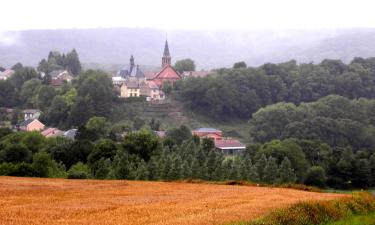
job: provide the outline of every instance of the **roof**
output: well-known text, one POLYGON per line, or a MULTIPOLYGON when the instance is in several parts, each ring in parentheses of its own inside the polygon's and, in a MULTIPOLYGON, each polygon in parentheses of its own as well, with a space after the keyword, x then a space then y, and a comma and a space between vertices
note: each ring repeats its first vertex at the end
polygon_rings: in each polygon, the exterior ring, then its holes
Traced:
POLYGON ((15 73, 15 71, 10 69, 6 69, 5 71, 1 72, 0 73, 1 76, 4 77, 8 78, 9 77, 15 73))
POLYGON ((126 87, 129 88, 139 88, 139 83, 135 81, 131 81, 127 83, 126 82, 126 87))
POLYGON ((144 72, 145 77, 148 79, 153 79, 156 75, 157 73, 156 72, 148 71, 149 72, 144 72))
POLYGON ((77 129, 71 129, 67 131, 66 131, 63 135, 68 138, 73 139, 75 138, 77 131, 77 129))
POLYGON ((40 112, 40 110, 38 109, 27 109, 23 110, 23 113, 26 114, 32 114, 40 112))
POLYGON ((221 132, 223 131, 213 128, 200 128, 193 131, 196 132, 209 132, 210 133, 221 132))
POLYGON ((112 77, 112 81, 115 82, 122 82, 126 80, 122 77, 120 76, 114 76, 116 77, 112 77))
POLYGON ((215 140, 215 147, 221 149, 244 149, 247 147, 239 141, 235 139, 222 139, 220 140, 215 140))
POLYGON ((20 123, 19 122, 19 126, 27 126, 33 122, 36 121, 42 124, 39 120, 35 119, 28 119, 24 121, 20 123))
POLYGON ((159 88, 155 82, 151 81, 147 81, 147 83, 149 87, 149 88, 154 89, 159 89, 159 88))
POLYGON ((55 70, 51 72, 48 74, 52 77, 57 77, 61 74, 68 71, 64 70, 55 70))
POLYGON ((167 66, 164 66, 160 72, 156 74, 154 78, 156 79, 159 78, 165 79, 166 77, 167 79, 170 78, 181 79, 181 75, 171 66, 169 65, 165 65, 167 66))
POLYGON ((163 57, 170 57, 169 46, 168 45, 168 41, 166 40, 163 54, 163 57))
POLYGON ((63 134, 64 132, 62 131, 57 128, 49 128, 41 132, 42 135, 46 137, 50 137, 59 136, 63 134))

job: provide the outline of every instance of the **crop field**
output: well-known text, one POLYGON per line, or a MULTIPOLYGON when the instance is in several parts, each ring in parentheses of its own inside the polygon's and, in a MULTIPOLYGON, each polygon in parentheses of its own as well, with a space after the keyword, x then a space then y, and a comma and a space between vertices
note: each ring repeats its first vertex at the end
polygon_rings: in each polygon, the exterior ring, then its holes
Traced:
POLYGON ((142 225, 146 224, 165 225, 224 224, 232 221, 251 220, 262 216, 274 209, 287 206, 302 200, 329 200, 345 196, 340 194, 306 192, 290 189, 260 187, 181 183, 132 181, 68 180, 60 179, 24 178, 12 177, 0 177, 0 225, 32 225, 37 224, 50 225, 69 225, 73 224, 102 225, 107 224, 142 225))

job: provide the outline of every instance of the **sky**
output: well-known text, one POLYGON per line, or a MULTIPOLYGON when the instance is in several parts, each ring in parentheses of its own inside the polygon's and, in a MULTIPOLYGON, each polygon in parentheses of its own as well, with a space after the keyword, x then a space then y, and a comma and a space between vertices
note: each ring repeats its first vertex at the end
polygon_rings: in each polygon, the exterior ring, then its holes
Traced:
POLYGON ((197 30, 238 29, 302 29, 375 27, 375 1, 366 0, 244 0, 130 0, 25 0, 5 0, 1 2, 0 21, 0 32, 8 30, 43 29, 82 28, 113 27, 132 27, 153 28, 169 30, 174 29, 197 30))

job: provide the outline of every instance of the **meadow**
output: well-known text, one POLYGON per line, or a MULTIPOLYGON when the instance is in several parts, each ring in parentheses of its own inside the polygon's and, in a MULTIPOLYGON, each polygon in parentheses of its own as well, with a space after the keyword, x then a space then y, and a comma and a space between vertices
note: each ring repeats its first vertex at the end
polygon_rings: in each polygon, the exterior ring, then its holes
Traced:
POLYGON ((292 205, 298 202, 312 200, 316 201, 337 199, 348 195, 339 194, 310 192, 281 188, 208 184, 191 183, 155 182, 116 180, 111 181, 95 180, 78 180, 12 177, 0 177, 0 225, 13 225, 26 224, 30 225, 43 224, 65 225, 70 224, 90 225, 113 224, 141 225, 146 224, 169 225, 192 225, 225 224, 235 221, 250 221, 263 216, 274 210, 292 205))

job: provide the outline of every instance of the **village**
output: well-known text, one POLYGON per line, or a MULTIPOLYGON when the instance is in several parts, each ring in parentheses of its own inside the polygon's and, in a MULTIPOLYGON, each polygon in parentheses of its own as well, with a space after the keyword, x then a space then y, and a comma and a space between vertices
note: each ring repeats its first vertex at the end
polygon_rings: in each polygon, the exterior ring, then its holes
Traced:
MULTIPOLYGON (((165 43, 159 71, 142 71, 139 65, 135 63, 135 57, 131 54, 128 67, 123 67, 112 75, 111 79, 113 84, 114 90, 120 99, 137 98, 143 98, 150 104, 160 104, 169 98, 163 90, 167 85, 173 87, 174 83, 182 79, 186 79, 190 77, 205 77, 210 75, 213 71, 188 71, 178 72, 172 65, 172 60, 167 39, 165 43)), ((22 110, 20 114, 22 119, 12 126, 7 121, 0 121, 0 127, 8 127, 18 132, 39 132, 45 137, 62 137, 74 140, 78 131, 77 126, 67 130, 61 130, 55 127, 51 127, 40 121, 40 116, 44 113, 39 109, 27 108, 22 110)), ((216 149, 227 155, 237 155, 247 147, 238 140, 230 137, 225 137, 222 131, 214 128, 198 128, 191 131, 191 134, 202 139, 207 138, 213 141, 216 149)), ((74 80, 74 75, 68 70, 55 70, 49 73, 50 78, 49 85, 56 88, 60 88, 65 84, 69 84, 74 80)), ((11 69, 6 69, 0 73, 0 80, 7 80, 16 72, 11 69)), ((8 119, 12 117, 15 109, 2 107, 1 109, 8 119)), ((155 135, 162 139, 165 137, 166 131, 154 130, 155 135)), ((41 79, 47 75, 44 72, 40 71, 41 79)), ((126 136, 126 132, 120 135, 126 136)))

